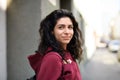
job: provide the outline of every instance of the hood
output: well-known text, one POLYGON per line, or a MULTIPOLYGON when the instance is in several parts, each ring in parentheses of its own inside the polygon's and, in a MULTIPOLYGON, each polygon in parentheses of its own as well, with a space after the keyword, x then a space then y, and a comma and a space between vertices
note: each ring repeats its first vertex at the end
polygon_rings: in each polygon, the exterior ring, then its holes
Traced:
POLYGON ((40 65, 43 57, 40 53, 36 53, 32 55, 27 56, 29 57, 28 58, 30 64, 34 71, 36 71, 38 65, 40 65))
MULTIPOLYGON (((28 56, 28 59, 30 64, 32 68, 35 72, 37 71, 37 67, 40 66, 43 58, 43 54, 42 56, 39 52, 36 51, 36 53, 28 56)), ((53 50, 50 46, 46 51, 46 53, 53 51, 53 50)))

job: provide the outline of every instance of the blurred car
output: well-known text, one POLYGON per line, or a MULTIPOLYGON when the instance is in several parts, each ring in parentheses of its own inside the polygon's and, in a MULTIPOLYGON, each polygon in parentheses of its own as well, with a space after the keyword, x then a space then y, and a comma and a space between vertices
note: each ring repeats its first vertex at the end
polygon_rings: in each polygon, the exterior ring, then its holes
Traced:
POLYGON ((108 49, 112 52, 118 52, 120 49, 120 40, 111 40, 108 45, 108 49))
POLYGON ((100 44, 101 43, 105 44, 105 47, 108 48, 108 45, 110 41, 109 39, 101 38, 100 40, 100 44))

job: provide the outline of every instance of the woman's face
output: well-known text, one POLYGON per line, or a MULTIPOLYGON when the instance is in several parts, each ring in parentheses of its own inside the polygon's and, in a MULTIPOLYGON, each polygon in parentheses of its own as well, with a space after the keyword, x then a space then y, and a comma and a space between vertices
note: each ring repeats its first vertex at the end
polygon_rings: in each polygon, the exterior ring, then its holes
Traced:
POLYGON ((53 33, 57 41, 61 43, 60 44, 64 47, 62 48, 66 49, 67 45, 70 41, 72 38, 74 33, 73 29, 73 25, 71 19, 68 17, 63 17, 59 19, 56 24, 52 33, 53 33))

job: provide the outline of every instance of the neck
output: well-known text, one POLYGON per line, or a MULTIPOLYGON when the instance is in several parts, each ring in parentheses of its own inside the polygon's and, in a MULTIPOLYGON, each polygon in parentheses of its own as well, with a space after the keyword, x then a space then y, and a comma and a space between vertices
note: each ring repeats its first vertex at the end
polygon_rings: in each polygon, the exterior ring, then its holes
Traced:
POLYGON ((67 50, 67 45, 63 45, 63 49, 66 50, 67 50))

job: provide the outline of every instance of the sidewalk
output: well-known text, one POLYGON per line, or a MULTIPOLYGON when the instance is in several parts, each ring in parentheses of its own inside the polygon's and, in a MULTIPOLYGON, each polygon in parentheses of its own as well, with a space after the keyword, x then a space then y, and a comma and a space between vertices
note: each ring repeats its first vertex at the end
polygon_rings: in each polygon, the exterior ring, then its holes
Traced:
POLYGON ((120 64, 117 60, 116 58, 116 54, 112 53, 109 53, 108 50, 104 49, 100 49, 96 50, 95 54, 91 60, 86 63, 83 67, 82 76, 83 76, 83 80, 120 80, 120 64))

